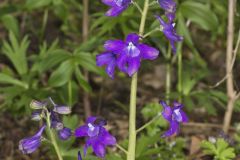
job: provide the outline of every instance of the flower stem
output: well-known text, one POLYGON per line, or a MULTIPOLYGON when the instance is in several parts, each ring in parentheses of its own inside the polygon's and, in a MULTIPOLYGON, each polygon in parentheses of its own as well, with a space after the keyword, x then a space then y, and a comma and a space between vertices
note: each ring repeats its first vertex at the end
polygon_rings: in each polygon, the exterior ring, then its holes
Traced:
POLYGON ((58 146, 57 142, 55 138, 55 136, 51 128, 51 125, 50 114, 51 113, 47 112, 47 124, 48 132, 50 137, 49 137, 52 144, 54 148, 58 158, 58 160, 63 160, 62 156, 61 155, 60 150, 58 146))
POLYGON ((183 84, 182 77, 182 66, 183 68, 182 61, 182 51, 181 48, 179 52, 177 52, 178 62, 178 91, 180 95, 179 94, 179 99, 178 100, 181 104, 182 100, 182 93, 183 95, 182 91, 183 93, 182 84, 183 84))
POLYGON ((157 120, 161 115, 161 113, 158 114, 151 120, 138 129, 136 130, 136 134, 137 134, 143 130, 157 120))
POLYGON ((168 60, 166 71, 166 100, 168 104, 169 102, 171 90, 171 48, 170 44, 169 44, 167 56, 167 62, 168 60))
POLYGON ((126 154, 128 154, 128 151, 124 148, 118 144, 116 144, 116 147, 122 151, 126 154))
MULTIPOLYGON (((137 73, 135 73, 132 78, 131 87, 130 100, 130 104, 129 121, 129 136, 128 151, 127 160, 135 160, 136 141, 136 105, 137 87, 137 73)), ((139 35, 143 37, 145 25, 146 19, 147 14, 149 5, 149 0, 145 0, 144 4, 143 13, 142 11, 141 21, 139 29, 139 35)))

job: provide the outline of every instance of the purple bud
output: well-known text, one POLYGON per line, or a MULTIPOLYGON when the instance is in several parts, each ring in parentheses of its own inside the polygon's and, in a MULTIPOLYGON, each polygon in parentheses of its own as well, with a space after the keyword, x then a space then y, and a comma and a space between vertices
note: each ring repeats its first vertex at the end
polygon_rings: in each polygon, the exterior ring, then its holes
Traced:
POLYGON ((42 110, 38 111, 33 112, 31 117, 33 118, 30 118, 34 121, 40 121, 42 118, 42 110))
POLYGON ((64 127, 63 123, 59 121, 51 121, 51 128, 53 128, 57 130, 62 130, 64 127))
POLYGON ((30 107, 33 109, 44 109, 42 108, 46 107, 47 103, 45 102, 41 102, 36 100, 32 100, 30 104, 30 107))
POLYGON ((23 154, 29 154, 33 152, 40 146, 42 139, 42 134, 46 127, 46 125, 43 125, 40 129, 34 136, 22 139, 19 143, 19 150, 21 150, 23 154))
POLYGON ((58 135, 61 140, 66 140, 70 138, 72 134, 71 129, 64 127, 63 129, 58 131, 58 135))
POLYGON ((71 108, 67 106, 55 106, 53 110, 55 112, 61 114, 70 114, 71 112, 71 108))

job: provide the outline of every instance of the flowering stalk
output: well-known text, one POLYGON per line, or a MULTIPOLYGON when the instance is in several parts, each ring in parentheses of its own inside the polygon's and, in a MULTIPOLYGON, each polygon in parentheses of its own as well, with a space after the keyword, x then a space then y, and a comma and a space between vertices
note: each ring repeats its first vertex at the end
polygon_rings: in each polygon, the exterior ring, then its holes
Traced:
POLYGON ((47 110, 46 114, 47 114, 46 122, 47 120, 47 129, 50 136, 50 140, 56 152, 57 156, 59 160, 63 160, 63 159, 60 152, 57 142, 55 138, 55 136, 52 129, 51 128, 51 123, 50 114, 47 110))
MULTIPOLYGON (((135 73, 132 78, 131 85, 130 102, 129 122, 129 136, 128 151, 127 160, 135 160, 136 139, 136 104, 137 86, 137 73, 135 73)), ((139 30, 139 36, 143 36, 144 34, 144 30, 145 26, 146 18, 148 11, 149 4, 149 0, 145 0, 143 9, 141 19, 139 30)))
POLYGON ((167 61, 166 76, 166 100, 168 104, 169 102, 171 90, 171 48, 169 44, 167 56, 167 59, 168 63, 167 61))

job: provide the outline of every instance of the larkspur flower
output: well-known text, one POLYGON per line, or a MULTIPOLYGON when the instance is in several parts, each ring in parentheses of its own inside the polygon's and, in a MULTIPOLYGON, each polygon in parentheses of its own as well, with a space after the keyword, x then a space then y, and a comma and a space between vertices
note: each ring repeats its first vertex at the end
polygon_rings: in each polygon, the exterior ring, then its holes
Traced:
POLYGON ((115 137, 110 134, 104 127, 104 126, 106 123, 100 119, 100 120, 96 117, 89 117, 85 125, 81 126, 75 130, 75 136, 78 137, 87 137, 86 143, 84 149, 84 155, 86 155, 87 149, 91 146, 93 149, 93 151, 98 157, 103 158, 105 157, 105 152, 106 154, 105 148, 110 145, 110 146, 114 146, 116 144, 116 140, 115 137))
POLYGON ((22 139, 19 143, 19 150, 21 150, 23 154, 29 154, 35 151, 41 144, 42 138, 42 134, 46 127, 46 125, 43 125, 40 129, 34 136, 22 139))
POLYGON ((109 40, 105 42, 104 47, 106 51, 106 52, 97 55, 97 65, 100 66, 106 65, 107 66, 106 70, 108 74, 111 78, 113 78, 114 72, 116 66, 118 67, 120 71, 127 73, 130 76, 137 72, 140 66, 141 60, 153 60, 157 58, 159 54, 158 50, 145 44, 139 43, 140 37, 140 36, 134 33, 130 33, 127 37, 125 41, 119 40, 109 40))
POLYGON ((182 110, 183 106, 182 104, 175 102, 174 101, 173 106, 172 108, 165 103, 164 101, 160 101, 160 102, 163 107, 163 109, 162 114, 164 118, 168 121, 170 125, 169 130, 164 133, 163 136, 163 137, 167 137, 171 136, 175 134, 178 134, 180 129, 179 128, 180 123, 184 123, 188 122, 188 118, 184 111, 182 110))
POLYGON ((176 8, 176 2, 173 0, 158 0, 159 5, 160 3, 161 8, 162 8, 165 10, 165 14, 167 17, 169 21, 169 22, 173 22, 175 18, 176 8))
POLYGON ((64 127, 64 128, 58 131, 58 137, 62 140, 68 140, 71 136, 72 134, 71 129, 70 129, 66 127, 64 127))
POLYGON ((111 7, 106 13, 105 15, 108 16, 115 17, 122 13, 125 9, 126 10, 131 3, 131 0, 102 0, 102 2, 110 7, 111 7))
POLYGON ((176 53, 176 49, 175 42, 179 42, 183 40, 183 37, 178 35, 176 32, 175 27, 174 29, 175 24, 173 23, 166 23, 160 16, 156 16, 156 17, 159 21, 163 29, 162 31, 167 39, 169 40, 172 48, 173 53, 176 53))

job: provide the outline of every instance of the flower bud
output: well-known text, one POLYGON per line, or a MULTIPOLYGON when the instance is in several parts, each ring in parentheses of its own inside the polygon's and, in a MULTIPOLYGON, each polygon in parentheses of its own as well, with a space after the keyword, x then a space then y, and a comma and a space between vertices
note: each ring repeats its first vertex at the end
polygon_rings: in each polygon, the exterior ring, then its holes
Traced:
POLYGON ((44 109, 42 108, 46 107, 47 103, 45 102, 41 102, 36 100, 32 100, 30 104, 30 107, 33 109, 44 109))
POLYGON ((55 112, 61 114, 70 114, 71 112, 71 108, 67 106, 55 106, 53 110, 55 112))
POLYGON ((68 140, 71 136, 72 134, 71 129, 64 127, 63 129, 58 131, 58 135, 61 140, 68 140))

